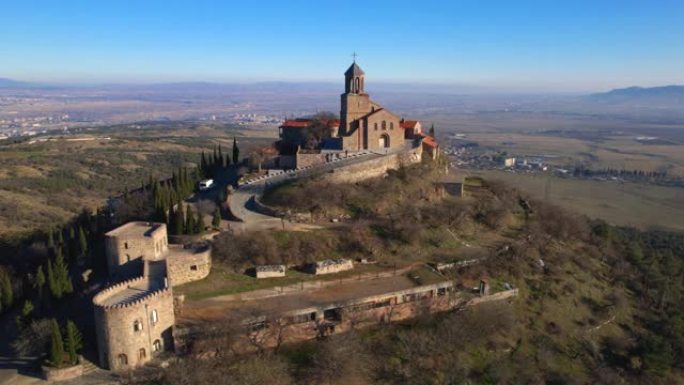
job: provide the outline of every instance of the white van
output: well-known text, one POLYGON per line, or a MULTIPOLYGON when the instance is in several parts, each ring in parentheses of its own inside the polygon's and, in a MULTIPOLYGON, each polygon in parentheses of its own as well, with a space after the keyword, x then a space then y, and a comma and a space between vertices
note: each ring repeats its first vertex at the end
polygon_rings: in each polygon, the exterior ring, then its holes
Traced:
POLYGON ((201 180, 199 183, 199 189, 200 191, 204 191, 208 190, 212 188, 214 183, 213 179, 208 179, 204 180, 201 180))

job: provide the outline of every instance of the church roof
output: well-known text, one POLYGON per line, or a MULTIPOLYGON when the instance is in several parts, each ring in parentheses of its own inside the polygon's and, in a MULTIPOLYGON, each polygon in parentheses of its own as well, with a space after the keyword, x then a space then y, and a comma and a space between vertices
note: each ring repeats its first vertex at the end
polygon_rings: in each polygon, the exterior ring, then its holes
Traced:
POLYGON ((365 74, 363 70, 354 62, 348 69, 345 73, 345 76, 358 76, 363 75, 365 74))

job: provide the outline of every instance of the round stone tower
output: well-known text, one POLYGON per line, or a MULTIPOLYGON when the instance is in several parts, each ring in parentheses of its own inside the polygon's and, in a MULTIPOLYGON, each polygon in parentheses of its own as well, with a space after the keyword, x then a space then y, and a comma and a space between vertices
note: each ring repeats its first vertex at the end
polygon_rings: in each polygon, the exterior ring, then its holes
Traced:
POLYGON ((100 366, 112 370, 125 370, 144 364, 163 351, 173 349, 172 328, 175 322, 172 290, 162 282, 151 280, 145 277, 122 282, 103 290, 93 298, 97 341, 100 366))

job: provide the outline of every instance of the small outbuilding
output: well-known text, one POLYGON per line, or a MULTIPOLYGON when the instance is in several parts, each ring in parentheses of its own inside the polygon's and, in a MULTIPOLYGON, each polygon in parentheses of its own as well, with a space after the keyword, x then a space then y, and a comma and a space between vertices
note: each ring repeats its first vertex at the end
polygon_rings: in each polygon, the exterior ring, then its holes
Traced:
POLYGON ((286 269, 285 265, 264 265, 255 267, 255 277, 258 279, 264 278, 283 277, 286 275, 286 269))
POLYGON ((353 262, 348 259, 328 259, 321 261, 316 262, 313 266, 313 272, 315 275, 328 274, 336 273, 348 270, 353 269, 353 262))

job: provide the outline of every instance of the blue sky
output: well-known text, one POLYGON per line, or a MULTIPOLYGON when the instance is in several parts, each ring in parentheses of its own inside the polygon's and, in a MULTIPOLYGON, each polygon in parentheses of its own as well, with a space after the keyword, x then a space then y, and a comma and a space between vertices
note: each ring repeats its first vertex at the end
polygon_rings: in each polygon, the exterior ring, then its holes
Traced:
POLYGON ((632 85, 684 84, 684 0, 653 0, 475 1, 290 1, 122 1, 118 0, 60 1, 0 0, 0 77, 50 82, 121 82, 301 80, 338 81, 351 60, 351 53, 356 51, 370 81, 462 84, 504 89, 545 90, 593 90, 632 85))

